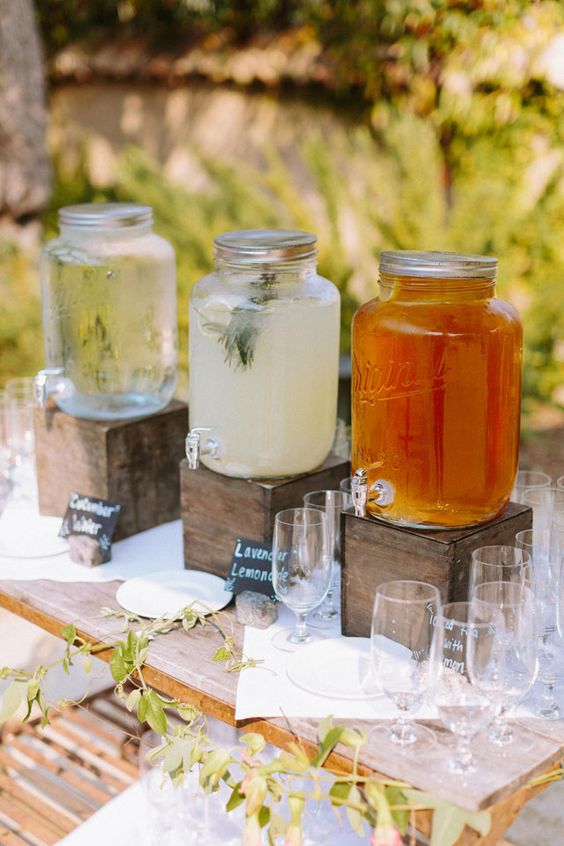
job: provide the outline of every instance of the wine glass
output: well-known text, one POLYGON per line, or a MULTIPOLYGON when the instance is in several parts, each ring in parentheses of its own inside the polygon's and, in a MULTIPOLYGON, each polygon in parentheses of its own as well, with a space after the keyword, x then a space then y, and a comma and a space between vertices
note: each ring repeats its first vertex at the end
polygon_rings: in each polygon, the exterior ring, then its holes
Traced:
POLYGON ((539 663, 538 678, 541 688, 540 696, 535 696, 530 704, 536 716, 552 720, 561 718, 562 712, 555 695, 555 688, 558 678, 562 676, 562 667, 564 663, 564 644, 557 630, 557 617, 559 570, 554 555, 551 551, 551 535, 550 526, 553 512, 554 492, 549 489, 526 492, 526 497, 531 497, 534 510, 534 529, 522 531, 516 535, 515 544, 526 551, 531 555, 533 571, 533 587, 536 611, 539 663))
POLYGON ((517 503, 522 503, 522 496, 525 491, 532 489, 550 487, 552 483, 552 478, 547 474, 541 471, 519 470, 517 474, 511 496, 511 500, 517 503))
POLYGON ((478 616, 484 618, 487 613, 500 614, 503 619, 503 635, 500 639, 499 648, 503 662, 503 670, 495 678, 491 675, 485 678, 478 677, 473 679, 474 684, 488 696, 497 709, 488 738, 498 746, 504 747, 514 743, 515 736, 506 717, 507 711, 525 697, 531 689, 538 673, 538 663, 535 624, 535 604, 531 588, 517 582, 505 582, 499 581, 475 585, 471 598, 471 613, 473 619, 478 616))
POLYGON ((376 589, 373 611, 371 635, 371 656, 373 671, 382 691, 395 705, 399 712, 396 720, 387 733, 387 737, 399 748, 412 748, 426 745, 434 740, 433 732, 409 720, 409 713, 421 705, 431 685, 430 663, 429 658, 434 629, 433 624, 441 606, 438 588, 426 583, 417 581, 400 580, 383 583, 376 589))
POLYGON ((531 586, 533 582, 533 573, 531 556, 526 549, 508 545, 490 545, 478 548, 472 552, 472 556, 468 595, 471 599, 475 585, 487 582, 505 581, 523 583, 531 586))
POLYGON ((433 671, 433 700, 436 705, 440 720, 455 737, 455 751, 447 766, 450 771, 464 776, 475 770, 476 766, 471 749, 471 741, 479 731, 489 723, 493 714, 493 708, 489 697, 474 683, 475 679, 496 679, 503 671, 502 656, 499 647, 503 624, 503 620, 497 611, 487 610, 486 615, 481 617, 476 613, 472 617, 471 602, 456 602, 446 604, 437 618, 431 656, 433 671))
POLYGON ((330 490, 308 492, 303 499, 304 507, 320 510, 326 514, 328 523, 328 541, 329 551, 332 556, 332 581, 323 604, 310 616, 310 624, 322 627, 332 626, 339 618, 339 611, 334 604, 334 591, 338 591, 340 585, 342 558, 341 533, 341 513, 352 506, 352 496, 342 491, 330 490))
POLYGON ((557 479, 556 484, 556 488, 559 490, 563 490, 564 492, 564 474, 557 479))
POLYGON ((332 558, 329 546, 328 518, 324 511, 310 508, 292 508, 276 513, 273 538, 272 565, 273 586, 278 599, 296 614, 297 620, 295 629, 290 633, 283 631, 273 638, 274 645, 285 650, 310 642, 313 638, 306 625, 306 615, 323 601, 331 584, 332 558))

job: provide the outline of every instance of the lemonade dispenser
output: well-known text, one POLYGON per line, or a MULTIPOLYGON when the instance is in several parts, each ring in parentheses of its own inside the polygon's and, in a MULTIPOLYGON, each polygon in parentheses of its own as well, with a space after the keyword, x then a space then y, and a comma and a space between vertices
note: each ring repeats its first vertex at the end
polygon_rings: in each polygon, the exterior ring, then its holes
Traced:
POLYGON ((335 431, 338 384, 340 297, 336 286, 316 273, 316 236, 305 232, 286 230, 245 230, 222 234, 215 239, 215 270, 195 285, 190 302, 189 412, 191 429, 187 439, 188 466, 196 468, 200 460, 208 468, 226 476, 257 479, 281 478, 309 472, 321 465, 329 453, 335 431))

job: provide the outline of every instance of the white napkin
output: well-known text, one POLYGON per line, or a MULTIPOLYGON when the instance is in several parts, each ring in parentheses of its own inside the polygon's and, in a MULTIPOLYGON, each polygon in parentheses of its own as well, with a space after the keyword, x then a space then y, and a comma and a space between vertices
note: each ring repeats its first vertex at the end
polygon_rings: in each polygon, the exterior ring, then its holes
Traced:
MULTIPOLYGON (((236 705, 236 719, 241 720, 256 717, 301 717, 322 718, 330 714, 337 718, 380 719, 391 719, 397 716, 396 708, 388 698, 379 694, 374 680, 367 677, 362 665, 369 671, 367 638, 343 638, 336 629, 327 632, 314 628, 312 632, 340 639, 342 646, 336 646, 335 664, 330 672, 334 673, 335 679, 328 679, 326 688, 339 688, 339 675, 343 676, 343 690, 347 690, 347 696, 355 693, 347 688, 348 680, 356 675, 364 678, 364 683, 358 693, 361 698, 356 699, 344 698, 309 692, 293 682, 288 674, 288 667, 297 653, 291 653, 280 650, 272 644, 272 638, 282 629, 291 629, 295 623, 295 616, 280 604, 278 622, 267 629, 245 628, 244 653, 246 658, 263 659, 258 667, 243 670, 239 676, 236 705), (360 669, 352 672, 350 665, 356 662, 360 669)), ((326 666, 315 658, 315 651, 313 647, 307 651, 310 656, 312 686, 319 680, 323 683, 322 675, 326 666)), ((429 708, 421 708, 413 714, 419 718, 434 716, 429 708)))
MULTIPOLYGON (((70 559, 68 552, 44 557, 16 558, 0 555, 0 579, 28 580, 33 579, 47 579, 64 582, 95 582, 129 578, 161 570, 184 569, 181 520, 177 520, 156 527, 112 544, 112 561, 95 567, 89 567, 73 563, 70 559)), ((8 506, 0 518, 0 550, 3 545, 8 546, 10 537, 33 532, 36 537, 56 538, 62 522, 60 518, 42 516, 31 510, 8 506)), ((40 546, 36 551, 40 557, 41 551, 40 546)))

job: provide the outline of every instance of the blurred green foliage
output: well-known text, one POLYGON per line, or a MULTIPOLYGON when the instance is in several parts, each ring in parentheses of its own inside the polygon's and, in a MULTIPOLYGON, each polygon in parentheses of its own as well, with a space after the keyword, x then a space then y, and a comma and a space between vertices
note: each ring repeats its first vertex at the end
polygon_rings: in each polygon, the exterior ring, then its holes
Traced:
MULTIPOLYGON (((91 186, 85 166, 69 173, 60 165, 51 210, 46 217, 48 234, 54 230, 54 209, 67 203, 100 199, 132 199, 153 204, 159 231, 173 242, 178 256, 182 355, 186 367, 186 300, 192 283, 210 269, 212 236, 231 227, 294 225, 320 233, 320 271, 338 284, 344 297, 343 346, 347 348, 349 321, 357 301, 374 293, 375 257, 382 248, 445 249, 496 254, 500 259, 499 293, 515 302, 524 316, 526 331, 525 397, 563 402, 564 339, 564 82, 556 78, 564 28, 564 3, 557 0, 294 0, 37 0, 37 11, 48 55, 81 38, 98 41, 124 34, 172 47, 221 30, 226 44, 236 46, 257 34, 294 26, 323 52, 332 98, 355 115, 358 129, 327 140, 311 132, 301 146, 304 169, 322 202, 313 208, 304 201, 302 187, 274 148, 264 150, 265 167, 259 171, 200 158, 209 181, 207 190, 193 191, 164 181, 160 167, 137 149, 129 149, 120 164, 115 185, 103 191, 91 186)), ((3 373, 26 369, 37 354, 37 301, 34 286, 17 281, 24 273, 25 259, 9 249, 0 255, 0 281, 24 306, 0 315, 0 346, 3 373)))

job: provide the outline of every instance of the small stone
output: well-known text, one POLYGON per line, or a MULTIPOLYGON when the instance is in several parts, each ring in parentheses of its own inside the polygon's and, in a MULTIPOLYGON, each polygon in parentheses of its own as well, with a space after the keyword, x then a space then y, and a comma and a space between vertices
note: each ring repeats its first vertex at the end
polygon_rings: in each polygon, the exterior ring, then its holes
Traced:
POLYGON ((236 596, 236 618, 239 623, 261 629, 266 628, 276 621, 278 616, 277 603, 266 595, 251 591, 244 591, 236 596))
POLYGON ((96 539, 85 535, 72 535, 68 538, 69 544, 69 552, 71 560, 75 563, 88 566, 97 566, 103 563, 103 558, 102 551, 99 544, 96 539))

